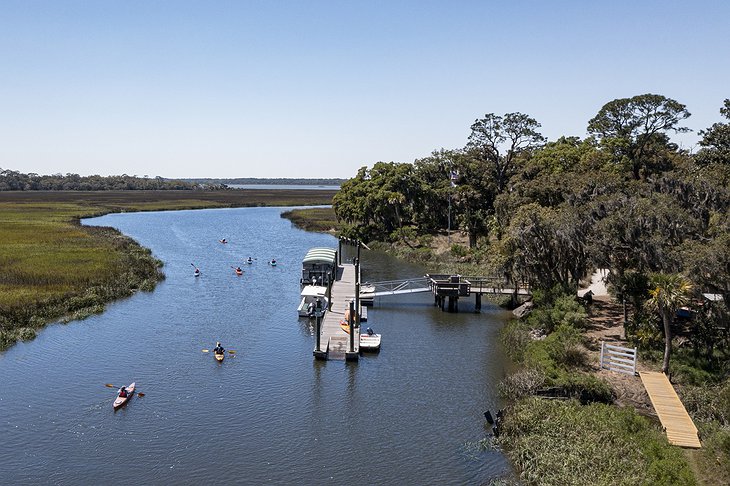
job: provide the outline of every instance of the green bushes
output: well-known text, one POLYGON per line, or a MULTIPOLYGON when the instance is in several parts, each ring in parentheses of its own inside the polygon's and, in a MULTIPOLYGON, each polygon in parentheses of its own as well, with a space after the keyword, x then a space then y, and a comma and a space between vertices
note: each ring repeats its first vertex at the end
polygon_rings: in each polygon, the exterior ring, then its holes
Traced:
POLYGON ((584 402, 598 401, 610 403, 613 399, 613 392, 606 382, 582 371, 587 365, 587 355, 581 344, 582 338, 580 331, 566 322, 559 324, 552 333, 541 339, 533 339, 534 334, 527 322, 513 321, 504 328, 501 336, 502 342, 510 357, 525 368, 504 380, 500 385, 500 390, 504 398, 513 399, 547 390, 551 395, 577 398, 584 402), (537 381, 535 373, 543 378, 537 381))
POLYGON ((573 295, 566 294, 560 295, 556 295, 548 293, 540 293, 536 292, 535 299, 536 307, 527 318, 529 325, 536 329, 542 329, 548 333, 552 332, 559 324, 566 324, 575 328, 580 329, 585 327, 587 315, 584 308, 578 303, 573 295))
POLYGON ((670 446, 657 428, 634 411, 600 404, 581 405, 576 401, 541 400, 533 397, 518 401, 506 414, 496 443, 508 451, 520 474, 520 478, 525 484, 558 485, 692 485, 696 482, 681 450, 670 446))

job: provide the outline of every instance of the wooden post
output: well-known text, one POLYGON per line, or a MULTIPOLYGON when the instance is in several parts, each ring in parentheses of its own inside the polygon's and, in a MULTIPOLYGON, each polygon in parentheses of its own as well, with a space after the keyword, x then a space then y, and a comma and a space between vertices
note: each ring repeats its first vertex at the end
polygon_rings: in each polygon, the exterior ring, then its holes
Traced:
POLYGON ((481 293, 476 292, 478 293, 475 294, 476 298, 475 309, 476 311, 480 311, 481 309, 481 293))
POLYGON ((357 253, 357 257, 355 261, 355 316, 354 314, 355 322, 355 326, 359 328, 360 320, 360 243, 358 239, 357 253))
POLYGON ((349 338, 350 345, 349 349, 350 353, 354 353, 354 320, 355 322, 354 316, 355 312, 354 307, 354 302, 350 300, 349 307, 349 312, 348 321, 350 333, 349 334, 350 340, 349 338))
POLYGON ((337 265, 341 264, 342 244, 342 240, 340 237, 338 240, 338 252, 336 262, 337 265))
POLYGON ((316 329, 316 347, 314 351, 315 357, 319 357, 322 353, 321 348, 321 330, 322 306, 322 301, 318 298, 315 305, 316 329))

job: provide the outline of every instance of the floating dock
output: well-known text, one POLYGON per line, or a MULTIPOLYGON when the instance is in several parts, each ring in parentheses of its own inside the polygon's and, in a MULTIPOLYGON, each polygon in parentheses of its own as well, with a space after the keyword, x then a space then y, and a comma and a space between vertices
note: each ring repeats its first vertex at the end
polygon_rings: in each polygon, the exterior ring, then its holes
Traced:
POLYGON ((341 322, 345 321, 345 316, 355 293, 356 268, 354 264, 340 264, 336 270, 337 274, 331 288, 330 307, 322 319, 320 334, 320 349, 314 349, 314 356, 319 359, 352 360, 357 360, 359 356, 359 328, 355 328, 352 337, 342 329, 341 322))

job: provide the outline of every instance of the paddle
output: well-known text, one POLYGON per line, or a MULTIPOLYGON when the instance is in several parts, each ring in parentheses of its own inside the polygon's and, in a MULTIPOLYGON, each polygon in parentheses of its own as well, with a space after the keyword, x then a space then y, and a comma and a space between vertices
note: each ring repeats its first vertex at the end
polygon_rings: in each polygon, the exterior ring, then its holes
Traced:
MULTIPOLYGON (((106 387, 119 389, 121 388, 109 383, 105 384, 106 387)), ((135 393, 140 397, 146 396, 145 395, 145 393, 138 392, 137 393, 135 389, 135 393)))
MULTIPOLYGON (((228 350, 228 353, 231 354, 236 354, 236 351, 234 350, 228 350)), ((207 349, 202 349, 203 354, 204 353, 207 353, 211 351, 207 349)))

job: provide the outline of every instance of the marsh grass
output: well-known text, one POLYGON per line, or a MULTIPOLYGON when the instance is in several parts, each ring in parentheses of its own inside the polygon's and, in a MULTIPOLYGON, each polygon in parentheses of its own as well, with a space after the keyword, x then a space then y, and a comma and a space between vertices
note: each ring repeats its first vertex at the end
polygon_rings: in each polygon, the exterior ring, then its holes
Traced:
MULTIPOLYGON (((164 278, 159 269, 161 263, 152 257, 150 252, 112 228, 82 227, 77 221, 91 212, 89 206, 66 203, 5 203, 0 203, 0 349, 12 345, 15 341, 33 339, 38 328, 49 322, 60 318, 64 321, 83 318, 103 311, 105 302, 129 295, 138 289, 151 290, 155 286, 150 284, 164 278)), ((99 212, 102 208, 96 208, 92 211, 99 212)))
POLYGON ((318 208, 296 209, 283 212, 280 217, 288 219, 298 228, 308 231, 324 232, 339 233, 342 228, 342 224, 337 219, 333 208, 330 207, 326 208, 318 208))
POLYGON ((681 449, 670 446, 657 425, 632 410, 598 403, 583 405, 574 400, 564 401, 543 400, 532 397, 517 401, 505 416, 500 436, 495 442, 506 449, 520 472, 520 478, 525 485, 695 485, 696 481, 681 449))

